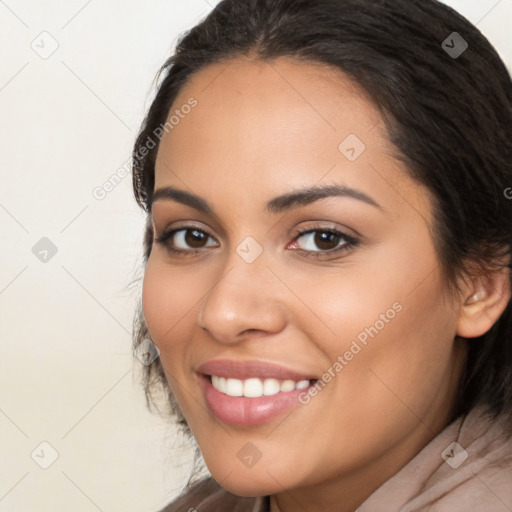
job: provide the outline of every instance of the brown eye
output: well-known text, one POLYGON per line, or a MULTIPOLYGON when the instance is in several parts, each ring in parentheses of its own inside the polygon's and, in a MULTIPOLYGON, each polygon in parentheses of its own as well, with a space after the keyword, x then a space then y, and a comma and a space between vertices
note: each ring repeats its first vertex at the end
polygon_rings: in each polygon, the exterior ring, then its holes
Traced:
POLYGON ((156 243, 166 246, 170 252, 179 253, 193 253, 201 250, 206 247, 218 245, 213 238, 206 232, 193 227, 183 227, 171 230, 165 232, 160 236, 155 239, 156 243))
POLYGON ((323 230, 315 229, 299 234, 295 242, 299 249, 310 252, 320 252, 333 251, 351 245, 354 241, 352 238, 340 232, 329 230, 323 230))
POLYGON ((185 230, 181 230, 185 232, 185 235, 182 237, 185 243, 190 247, 195 248, 199 248, 203 247, 204 242, 208 239, 208 235, 202 231, 196 230, 192 230, 189 229, 185 230))
POLYGON ((316 232, 314 239, 314 244, 321 249, 327 250, 335 248, 338 244, 341 237, 337 235, 331 233, 323 232, 316 232))

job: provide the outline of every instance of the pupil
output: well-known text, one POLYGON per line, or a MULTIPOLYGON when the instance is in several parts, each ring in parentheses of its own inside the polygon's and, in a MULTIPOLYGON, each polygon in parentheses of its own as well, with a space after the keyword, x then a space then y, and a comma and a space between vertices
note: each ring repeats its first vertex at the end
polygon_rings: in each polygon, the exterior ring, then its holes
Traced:
MULTIPOLYGON (((333 244, 333 238, 335 243, 338 236, 332 233, 321 232, 315 235, 315 243, 319 248, 324 249, 332 249, 333 244)), ((336 246, 336 243, 333 245, 336 246)))
POLYGON ((197 230, 187 230, 187 231, 185 235, 185 240, 188 245, 192 247, 201 247, 201 243, 204 239, 205 234, 197 230))

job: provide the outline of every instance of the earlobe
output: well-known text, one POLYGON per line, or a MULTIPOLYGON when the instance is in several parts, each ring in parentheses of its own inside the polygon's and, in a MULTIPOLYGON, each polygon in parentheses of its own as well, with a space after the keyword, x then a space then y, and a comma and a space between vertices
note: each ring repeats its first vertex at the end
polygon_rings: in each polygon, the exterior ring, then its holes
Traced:
POLYGON ((492 273, 479 276, 472 281, 472 285, 461 299, 461 307, 456 331, 457 335, 466 338, 472 338, 480 336, 486 333, 497 321, 505 309, 510 300, 511 295, 510 272, 509 268, 506 267, 498 271, 492 273))

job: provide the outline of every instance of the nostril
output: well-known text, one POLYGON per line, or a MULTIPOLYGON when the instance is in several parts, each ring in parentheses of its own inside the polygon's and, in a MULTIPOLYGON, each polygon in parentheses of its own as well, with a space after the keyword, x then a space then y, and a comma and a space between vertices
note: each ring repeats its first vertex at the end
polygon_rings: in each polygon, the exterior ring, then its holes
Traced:
POLYGON ((256 332, 259 330, 252 328, 248 329, 247 329, 242 332, 242 334, 248 333, 251 332, 256 332))

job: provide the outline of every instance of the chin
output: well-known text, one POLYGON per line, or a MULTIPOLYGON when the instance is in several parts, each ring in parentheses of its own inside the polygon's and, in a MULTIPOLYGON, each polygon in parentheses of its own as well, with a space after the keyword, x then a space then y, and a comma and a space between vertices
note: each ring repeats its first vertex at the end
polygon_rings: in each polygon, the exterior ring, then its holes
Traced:
POLYGON ((245 470, 243 475, 239 472, 235 470, 226 477, 224 473, 218 474, 211 472, 213 478, 225 489, 232 494, 244 497, 253 497, 264 496, 282 491, 283 489, 263 468, 263 472, 253 473, 251 469, 245 470))

